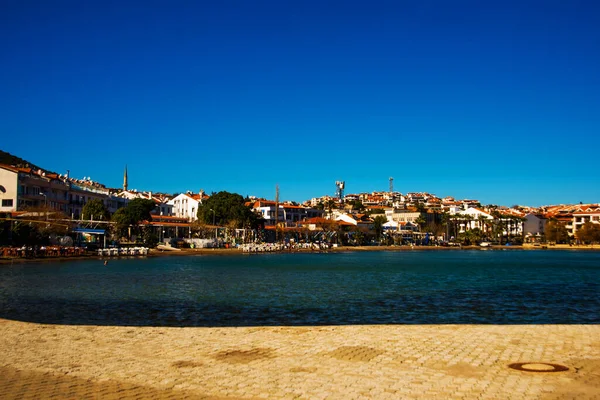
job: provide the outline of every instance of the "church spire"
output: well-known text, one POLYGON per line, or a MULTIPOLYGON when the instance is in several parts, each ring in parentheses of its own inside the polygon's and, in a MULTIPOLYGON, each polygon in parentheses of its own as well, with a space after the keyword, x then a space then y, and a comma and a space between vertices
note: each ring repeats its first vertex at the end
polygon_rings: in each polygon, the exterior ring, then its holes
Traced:
POLYGON ((126 164, 124 172, 123 185, 123 190, 126 191, 127 191, 128 185, 128 177, 127 170, 127 166, 126 164))

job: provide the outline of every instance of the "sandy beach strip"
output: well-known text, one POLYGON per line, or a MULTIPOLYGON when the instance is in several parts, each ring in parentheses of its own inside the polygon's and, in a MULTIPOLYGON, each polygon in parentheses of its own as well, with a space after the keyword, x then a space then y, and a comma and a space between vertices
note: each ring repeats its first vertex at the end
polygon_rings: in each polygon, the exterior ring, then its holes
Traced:
POLYGON ((0 399, 43 398, 100 398, 165 399, 169 398, 244 399, 362 399, 366 398, 383 399, 598 399, 600 395, 600 325, 401 325, 361 326, 194 328, 87 326, 44 325, 0 319, 0 399), (508 366, 513 363, 528 363, 529 371, 514 370, 508 366), (563 365, 570 369, 560 372, 547 372, 555 368, 542 363, 563 365))
MULTIPOLYGON (((600 251, 600 246, 596 245, 581 245, 577 246, 563 245, 556 245, 540 247, 535 247, 532 245, 524 245, 522 246, 493 246, 483 248, 479 246, 446 247, 436 246, 344 246, 334 247, 324 252, 369 252, 386 251, 391 252, 414 251, 449 251, 472 250, 490 251, 491 250, 533 250, 537 251, 552 250, 595 251, 600 251)), ((230 255, 250 255, 254 253, 245 253, 236 248, 206 248, 192 249, 186 248, 182 249, 165 250, 151 249, 147 256, 120 256, 116 257, 100 256, 93 254, 83 256, 73 257, 9 258, 0 258, 0 266, 8 266, 17 264, 32 263, 46 263, 92 259, 106 259, 129 258, 152 257, 175 256, 230 255)), ((280 253, 300 253, 323 252, 309 249, 295 249, 291 251, 287 250, 277 252, 280 253)), ((257 253, 260 254, 271 254, 269 253, 257 253)))

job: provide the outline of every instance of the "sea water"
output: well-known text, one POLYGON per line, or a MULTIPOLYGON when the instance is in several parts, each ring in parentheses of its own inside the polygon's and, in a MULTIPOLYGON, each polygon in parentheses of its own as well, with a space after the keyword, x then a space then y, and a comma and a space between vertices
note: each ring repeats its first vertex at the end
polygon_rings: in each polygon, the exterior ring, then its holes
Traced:
POLYGON ((375 324, 600 324, 600 252, 548 250, 441 250, 437 251, 403 251, 194 256, 112 259, 106 265, 100 260, 71 261, 0 266, 0 318, 43 323, 143 326, 251 326, 375 324))

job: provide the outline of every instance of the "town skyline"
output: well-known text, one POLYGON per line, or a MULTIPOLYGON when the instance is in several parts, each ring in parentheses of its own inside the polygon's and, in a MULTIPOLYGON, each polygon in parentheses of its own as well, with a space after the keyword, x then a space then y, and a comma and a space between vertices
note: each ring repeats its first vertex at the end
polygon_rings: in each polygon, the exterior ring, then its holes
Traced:
POLYGON ((600 68, 600 3, 587 1, 573 3, 503 2, 358 2, 308 1, 297 4, 275 1, 190 2, 178 5, 132 1, 123 3, 52 1, 7 2, 0 14, 0 44, 4 50, 0 70, 0 132, 3 149, 58 171, 119 187, 124 164, 129 166, 131 188, 172 193, 189 190, 226 191, 272 199, 275 185, 279 185, 282 198, 298 201, 334 192, 333 182, 344 179, 350 192, 386 191, 390 175, 399 191, 479 198, 483 204, 507 204, 595 203, 600 196, 600 173, 593 153, 600 145, 600 80, 597 72, 600 68))
MULTIPOLYGON (((279 184, 274 185, 272 195, 262 196, 251 193, 245 194, 235 190, 207 190, 203 188, 196 190, 189 188, 185 190, 170 192, 162 190, 149 190, 145 188, 137 189, 130 184, 130 169, 125 165, 120 178, 120 184, 112 185, 92 179, 90 176, 77 177, 72 175, 70 170, 63 174, 52 169, 32 162, 17 155, 6 152, 0 150, 0 154, 6 158, 14 158, 13 162, 0 162, 0 165, 25 167, 32 168, 34 172, 39 169, 42 174, 56 174, 58 178, 68 179, 90 186, 98 185, 115 193, 126 191, 134 193, 145 193, 157 195, 161 194, 171 198, 181 194, 190 194, 197 195, 201 193, 208 195, 222 191, 226 191, 239 194, 247 198, 268 200, 273 202, 280 192, 279 184)), ((299 200, 283 197, 279 198, 281 202, 292 202, 302 204, 315 203, 315 199, 338 198, 341 193, 337 191, 339 182, 343 183, 342 198, 349 196, 366 195, 388 193, 394 193, 407 198, 423 195, 425 199, 452 199, 449 201, 465 202, 471 204, 478 203, 484 206, 496 206, 510 208, 516 206, 530 208, 540 208, 561 205, 588 204, 600 203, 596 201, 567 203, 552 202, 540 205, 524 204, 502 204, 485 202, 475 196, 467 196, 463 197, 455 196, 451 193, 442 195, 429 191, 403 191, 395 187, 394 178, 389 176, 387 190, 375 190, 367 191, 363 190, 347 191, 345 181, 331 182, 331 186, 336 188, 330 193, 322 193, 315 196, 305 197, 299 200)), ((406 203, 412 203, 411 199, 406 203)))

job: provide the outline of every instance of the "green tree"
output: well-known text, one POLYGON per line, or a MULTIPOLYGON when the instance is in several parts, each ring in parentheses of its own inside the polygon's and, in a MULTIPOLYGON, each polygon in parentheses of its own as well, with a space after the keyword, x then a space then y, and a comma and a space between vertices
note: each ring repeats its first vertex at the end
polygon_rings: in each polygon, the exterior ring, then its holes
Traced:
POLYGON ((118 238, 125 237, 129 237, 129 228, 133 223, 131 216, 128 212, 126 208, 120 208, 112 215, 111 220, 114 224, 112 225, 113 235, 118 238))
POLYGON ((576 235, 577 239, 586 244, 591 243, 596 243, 600 242, 600 225, 591 222, 587 222, 576 231, 576 235))
POLYGON ((423 214, 420 214, 414 222, 419 226, 419 230, 422 231, 423 231, 427 221, 426 220, 423 214))
POLYGON ((133 224, 137 224, 143 221, 151 221, 151 212, 156 208, 156 204, 153 200, 147 199, 137 198, 130 201, 125 208, 130 217, 133 224))
POLYGON ((361 201, 357 199, 351 202, 350 203, 352 207, 353 210, 360 211, 364 210, 365 207, 361 201))
POLYGON ((110 220, 110 214, 106 208, 102 200, 98 199, 94 199, 87 202, 84 206, 82 210, 82 219, 87 220, 93 219, 96 220, 106 221, 110 220))
POLYGON ((17 222, 13 224, 12 235, 12 243, 15 245, 29 245, 42 244, 44 239, 38 228, 38 224, 34 224, 21 222, 17 222))
POLYGON ((257 228, 260 224, 261 220, 257 214, 252 211, 250 207, 246 206, 244 198, 240 195, 236 193, 230 193, 226 191, 222 191, 212 195, 199 206, 197 214, 199 220, 207 224, 213 224, 213 219, 215 224, 222 226, 229 225, 230 222, 234 222, 237 228, 257 228))
POLYGON ((417 210, 419 212, 423 213, 427 211, 427 210, 424 204, 418 202, 414 204, 414 206, 417 210))
POLYGON ((153 200, 139 198, 130 201, 126 207, 118 209, 112 216, 110 220, 114 222, 113 230, 113 234, 119 237, 125 237, 129 238, 131 234, 137 234, 144 233, 139 229, 139 224, 143 221, 151 221, 151 212, 156 206, 153 200))
POLYGON ((564 224, 556 220, 549 220, 547 223, 545 232, 546 240, 551 242, 562 243, 567 243, 569 240, 568 232, 564 224))
POLYGON ((330 199, 326 201, 326 205, 325 205, 328 211, 329 216, 331 217, 333 208, 334 209, 335 207, 336 209, 337 201, 333 199, 330 199))
POLYGON ((382 235, 383 231, 383 225, 387 222, 387 218, 383 215, 377 215, 373 220, 373 229, 375 233, 376 239, 380 239, 382 235))

